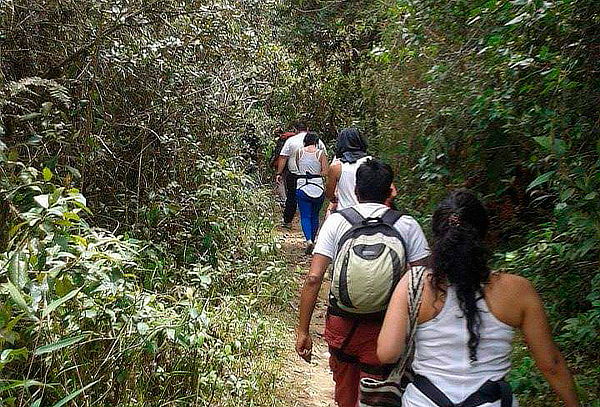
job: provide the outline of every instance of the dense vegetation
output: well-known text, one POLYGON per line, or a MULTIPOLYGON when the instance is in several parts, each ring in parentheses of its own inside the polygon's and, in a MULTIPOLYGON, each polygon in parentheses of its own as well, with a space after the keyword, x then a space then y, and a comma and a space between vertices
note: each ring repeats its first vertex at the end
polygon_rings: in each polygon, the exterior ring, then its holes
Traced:
MULTIPOLYGON (((599 405, 598 344, 600 328, 600 196, 600 76, 597 71, 600 54, 600 3, 592 0, 482 0, 476 1, 396 0, 339 2, 297 0, 288 8, 284 26, 289 30, 282 40, 297 51, 297 58, 307 66, 297 87, 308 113, 322 129, 356 123, 368 133, 373 152, 388 159, 398 171, 399 204, 409 212, 423 216, 423 222, 448 189, 465 186, 481 193, 493 217, 493 234, 490 243, 496 254, 496 266, 526 276, 534 282, 546 301, 558 342, 574 369, 585 403, 599 405)), ((546 384, 532 371, 533 361, 517 350, 512 385, 527 403, 556 404, 546 384)))
POLYGON ((86 405, 281 405, 276 389, 283 386, 277 378, 282 364, 288 326, 279 318, 293 293, 278 254, 278 238, 272 231, 270 195, 259 184, 260 154, 248 155, 247 144, 257 143, 257 136, 275 125, 264 108, 278 79, 276 47, 271 45, 268 18, 274 4, 261 1, 176 2, 172 1, 14 1, 2 2, 0 88, 0 232, 0 405, 61 406, 75 398, 86 405))
MULTIPOLYGON (((372 151, 390 161, 397 171, 398 204, 426 222, 431 210, 448 189, 464 185, 482 194, 494 218, 492 245, 497 266, 531 277, 546 300, 560 346, 567 355, 588 405, 598 399, 600 308, 600 213, 599 110, 600 4, 592 0, 484 0, 480 1, 388 0, 202 0, 34 1, 10 0, 0 4, 0 405, 61 406, 75 399, 86 405, 284 405, 278 389, 288 325, 283 315, 293 294, 273 231, 264 160, 272 144, 271 130, 301 118, 331 141, 337 129, 354 123, 368 135, 372 151)), ((532 369, 532 360, 517 347, 512 385, 528 405, 555 405, 547 387, 532 369)))

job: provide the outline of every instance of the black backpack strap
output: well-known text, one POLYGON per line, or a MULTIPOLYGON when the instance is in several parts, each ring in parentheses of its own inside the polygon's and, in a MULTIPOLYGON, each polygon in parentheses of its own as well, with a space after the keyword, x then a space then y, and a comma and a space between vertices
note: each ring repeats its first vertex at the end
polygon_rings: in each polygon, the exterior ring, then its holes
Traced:
POLYGON ((504 380, 502 380, 497 383, 500 387, 501 395, 501 407, 512 407, 513 401, 513 396, 511 387, 510 387, 509 383, 504 380))
POLYGON ((389 209, 383 214, 381 218, 383 223, 393 228, 396 222, 403 216, 401 212, 395 210, 389 209))
POLYGON ((488 380, 475 392, 457 406, 460 407, 477 407, 486 403, 490 403, 501 400, 501 407, 512 407, 512 391, 509 384, 505 380, 495 381, 488 380))
POLYGON ((415 375, 412 383, 416 386, 419 391, 432 401, 439 407, 477 407, 486 403, 491 403, 501 399, 501 407, 511 407, 513 398, 510 386, 505 380, 494 381, 488 380, 482 386, 463 401, 461 403, 455 404, 436 386, 427 378, 421 375, 415 375))
POLYGON ((405 256, 404 260, 406 265, 409 265, 407 246, 405 241, 401 234, 395 229, 394 224, 404 215, 400 212, 392 209, 388 209, 381 218, 382 223, 388 225, 391 229, 395 231, 398 238, 401 242, 404 248, 405 256))
POLYGON ((357 225, 362 223, 365 219, 355 208, 351 207, 349 207, 337 212, 341 215, 353 226, 357 225))
POLYGON ((414 384, 419 391, 432 401, 439 407, 455 407, 455 404, 437 387, 426 377, 421 375, 415 375, 412 383, 414 384))

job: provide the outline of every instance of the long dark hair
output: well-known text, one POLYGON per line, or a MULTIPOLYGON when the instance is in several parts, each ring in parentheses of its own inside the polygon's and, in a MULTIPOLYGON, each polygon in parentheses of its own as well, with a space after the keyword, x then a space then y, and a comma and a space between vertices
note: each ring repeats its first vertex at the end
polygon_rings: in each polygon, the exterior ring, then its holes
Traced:
POLYGON ((444 200, 440 203, 433 216, 432 226, 435 243, 433 249, 433 283, 438 290, 443 291, 444 284, 449 284, 455 287, 460 307, 466 318, 469 335, 468 347, 471 361, 477 361, 477 349, 480 339, 481 316, 476 302, 483 297, 482 284, 489 281, 490 271, 487 264, 488 254, 483 241, 489 226, 489 218, 483 205, 472 192, 464 189, 454 191, 444 200))

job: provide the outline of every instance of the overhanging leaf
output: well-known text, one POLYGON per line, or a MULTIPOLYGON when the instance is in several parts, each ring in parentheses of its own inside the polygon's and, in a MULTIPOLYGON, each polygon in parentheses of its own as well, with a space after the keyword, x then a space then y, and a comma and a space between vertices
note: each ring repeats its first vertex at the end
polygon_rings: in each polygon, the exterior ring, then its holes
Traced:
POLYGON ((17 288, 22 289, 26 285, 28 281, 27 268, 27 262, 21 257, 24 257, 21 252, 15 252, 11 258, 8 264, 9 279, 17 288))
POLYGON ((46 317, 55 310, 62 305, 77 295, 81 289, 82 288, 80 288, 70 292, 64 296, 52 302, 45 308, 43 312, 43 317, 45 318, 46 317))
POLYGON ((8 290, 11 297, 17 306, 29 314, 31 314, 31 310, 27 304, 25 299, 18 288, 10 281, 4 284, 4 285, 8 290))
POLYGON ((65 397, 53 405, 52 407, 60 407, 64 405, 76 397, 87 389, 96 384, 99 380, 97 380, 74 392, 65 397))
POLYGON ((5 380, 7 381, 0 380, 0 392, 4 392, 4 391, 16 388, 23 387, 27 388, 33 386, 45 387, 45 384, 38 381, 32 380, 5 380))
POLYGON ((532 189, 549 181, 556 172, 557 171, 549 171, 539 176, 533 181, 531 182, 527 188, 527 192, 528 191, 532 189))
POLYGON ((85 338, 85 335, 79 335, 74 337, 62 339, 54 343, 46 345, 39 347, 34 351, 34 355, 38 356, 43 354, 50 353, 55 351, 72 345, 79 342, 85 338))

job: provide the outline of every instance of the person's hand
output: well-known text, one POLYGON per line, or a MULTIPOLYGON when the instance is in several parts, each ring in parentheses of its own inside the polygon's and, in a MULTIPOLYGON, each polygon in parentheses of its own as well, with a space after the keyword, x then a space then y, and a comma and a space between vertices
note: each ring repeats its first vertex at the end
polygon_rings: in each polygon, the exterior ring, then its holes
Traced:
POLYGON ((312 339, 309 333, 303 332, 298 332, 296 342, 295 348, 297 353, 301 357, 307 362, 311 362, 312 350, 312 339))
POLYGON ((332 214, 337 208, 337 202, 330 202, 327 208, 326 213, 325 219, 326 218, 332 214))

